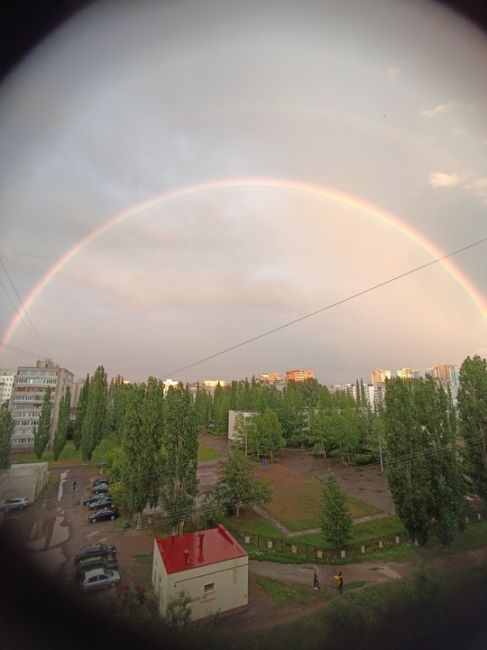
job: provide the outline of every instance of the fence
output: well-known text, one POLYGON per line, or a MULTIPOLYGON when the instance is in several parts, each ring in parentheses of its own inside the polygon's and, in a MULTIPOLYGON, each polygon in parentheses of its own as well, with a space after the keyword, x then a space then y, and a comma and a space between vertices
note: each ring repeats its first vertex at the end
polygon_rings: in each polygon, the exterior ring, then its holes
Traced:
MULTIPOLYGON (((390 535, 368 540, 362 544, 347 545, 344 549, 333 550, 297 542, 292 539, 273 538, 244 531, 233 531, 234 536, 247 548, 299 558, 317 560, 332 563, 338 560, 365 554, 377 550, 411 543, 406 534, 398 535, 390 535)), ((466 517, 466 525, 482 521, 482 513, 475 513, 466 517)))

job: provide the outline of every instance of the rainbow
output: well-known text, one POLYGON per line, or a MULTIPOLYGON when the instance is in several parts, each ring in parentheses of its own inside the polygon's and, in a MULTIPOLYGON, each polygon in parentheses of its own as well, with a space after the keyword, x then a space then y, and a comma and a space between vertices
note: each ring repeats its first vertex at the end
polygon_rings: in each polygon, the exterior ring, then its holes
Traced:
MULTIPOLYGON (((341 205, 353 208, 395 229, 422 249, 434 259, 442 257, 444 253, 422 234, 397 217, 381 208, 349 194, 321 185, 295 180, 267 178, 234 178, 236 179, 216 180, 182 187, 155 195, 111 217, 80 240, 60 257, 33 288, 24 301, 24 309, 28 310, 49 283, 78 254, 94 241, 122 222, 160 204, 203 193, 214 192, 225 189, 242 188, 255 188, 278 189, 316 196, 341 205)), ((472 283, 450 259, 445 259, 439 262, 465 291, 484 316, 487 320, 487 301, 472 283)), ((0 353, 3 349, 3 345, 8 344, 22 319, 20 313, 15 315, 6 330, 0 348, 0 353)))

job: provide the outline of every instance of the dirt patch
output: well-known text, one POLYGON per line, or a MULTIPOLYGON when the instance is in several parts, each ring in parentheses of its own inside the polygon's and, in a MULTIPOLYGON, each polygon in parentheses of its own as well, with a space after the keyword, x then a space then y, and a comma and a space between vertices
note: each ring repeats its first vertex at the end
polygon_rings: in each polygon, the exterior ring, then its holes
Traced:
POLYGON ((290 450, 286 449, 280 451, 278 457, 279 463, 306 476, 315 480, 321 480, 327 470, 333 470, 342 489, 348 494, 374 506, 384 512, 391 515, 395 513, 394 506, 385 476, 381 474, 378 466, 344 467, 337 459, 331 458, 314 457, 306 450, 290 450))

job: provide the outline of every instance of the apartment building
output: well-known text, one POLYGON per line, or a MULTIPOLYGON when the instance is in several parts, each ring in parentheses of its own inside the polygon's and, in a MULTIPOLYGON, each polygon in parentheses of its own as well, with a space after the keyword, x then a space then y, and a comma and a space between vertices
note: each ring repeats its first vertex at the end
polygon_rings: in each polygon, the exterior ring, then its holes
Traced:
POLYGON ((16 370, 0 370, 0 405, 7 401, 9 401, 11 396, 13 385, 14 379, 16 374, 16 370))
POLYGON ((314 373, 311 369, 301 370, 296 370, 292 370, 286 371, 285 376, 285 381, 303 382, 310 379, 314 379, 314 373))
POLYGON ((37 426, 45 393, 50 387, 51 393, 52 408, 50 439, 48 445, 50 447, 57 425, 60 402, 68 387, 72 391, 74 376, 72 372, 59 366, 50 359, 38 360, 35 366, 25 366, 19 367, 14 379, 10 404, 10 408, 14 423, 14 431, 11 442, 12 448, 16 450, 33 448, 34 438, 34 430, 37 426))

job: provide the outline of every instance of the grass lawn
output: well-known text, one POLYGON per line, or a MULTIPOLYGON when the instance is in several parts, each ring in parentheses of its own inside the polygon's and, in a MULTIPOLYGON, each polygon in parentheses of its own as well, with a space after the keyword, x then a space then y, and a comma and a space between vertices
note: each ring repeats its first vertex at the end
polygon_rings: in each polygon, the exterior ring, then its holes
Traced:
MULTIPOLYGON (((370 540, 391 535, 396 535, 405 536, 405 529, 396 515, 354 525, 352 529, 353 535, 349 543, 350 545, 363 544, 370 540)), ((313 534, 302 535, 292 538, 298 543, 306 543, 310 545, 325 548, 328 546, 324 542, 322 533, 311 533, 313 534)))
MULTIPOLYGON (((273 494, 272 502, 263 507, 291 531, 298 531, 306 529, 319 527, 321 491, 321 484, 317 481, 278 463, 274 463, 266 466, 260 466, 254 471, 257 478, 267 481, 271 485, 273 494)), ((353 497, 348 497, 348 504, 353 517, 356 518, 381 512, 378 508, 353 497)))
POLYGON ((315 591, 312 586, 308 586, 285 582, 262 576, 256 576, 257 583, 273 601, 275 605, 279 607, 298 606, 306 606, 318 602, 323 602, 331 599, 336 595, 331 589, 322 589, 315 591))
MULTIPOLYGON (((45 451, 39 462, 34 452, 15 452, 11 454, 11 464, 24 463, 47 462, 54 467, 63 465, 67 463, 82 463, 81 450, 76 450, 72 441, 68 440, 57 462, 53 460, 53 451, 45 451)), ((118 444, 115 432, 111 433, 102 439, 100 443, 94 451, 91 459, 90 464, 96 464, 105 459, 107 454, 112 448, 118 444)))
POLYGON ((220 458, 220 454, 217 450, 201 441, 199 441, 198 448, 198 462, 201 462, 213 460, 220 458))
POLYGON ((249 533, 256 535, 260 535, 272 538, 281 538, 282 534, 269 523, 263 519, 256 513, 252 510, 244 509, 240 511, 240 515, 237 519, 235 516, 227 517, 223 523, 231 531, 235 531, 249 533))

